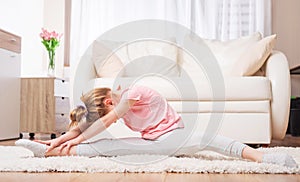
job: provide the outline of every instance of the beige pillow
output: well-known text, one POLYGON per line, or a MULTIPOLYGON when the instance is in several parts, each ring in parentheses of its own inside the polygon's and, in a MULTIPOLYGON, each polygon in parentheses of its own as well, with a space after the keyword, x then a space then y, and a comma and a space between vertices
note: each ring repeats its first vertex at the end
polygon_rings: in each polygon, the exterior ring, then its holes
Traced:
POLYGON ((124 70, 123 75, 127 77, 134 77, 141 76, 147 74, 160 74, 166 76, 179 76, 180 72, 179 71, 179 66, 177 63, 177 46, 172 42, 175 42, 175 38, 169 38, 170 42, 152 39, 143 39, 128 43, 128 54, 129 62, 124 66, 124 70))
POLYGON ((118 42, 106 41, 105 43, 97 41, 94 41, 93 44, 92 60, 94 64, 97 74, 98 77, 108 77, 112 78, 117 76, 119 73, 120 75, 124 66, 123 61, 126 62, 128 58, 127 55, 127 46, 122 46, 118 49, 112 52, 110 47, 115 47, 119 45, 121 45, 122 44, 118 42))
POLYGON ((203 40, 214 55, 221 69, 224 76, 232 76, 232 71, 236 64, 236 63, 245 51, 247 51, 251 46, 255 44, 259 41, 261 40, 261 33, 257 32, 253 34, 248 36, 244 36, 240 38, 232 40, 226 41, 211 40, 205 39, 203 40))
POLYGON ((266 37, 261 40, 247 49, 240 57, 235 65, 235 66, 232 71, 232 75, 235 76, 250 76, 256 73, 263 65, 270 54, 275 45, 277 35, 272 35, 267 37, 266 37))

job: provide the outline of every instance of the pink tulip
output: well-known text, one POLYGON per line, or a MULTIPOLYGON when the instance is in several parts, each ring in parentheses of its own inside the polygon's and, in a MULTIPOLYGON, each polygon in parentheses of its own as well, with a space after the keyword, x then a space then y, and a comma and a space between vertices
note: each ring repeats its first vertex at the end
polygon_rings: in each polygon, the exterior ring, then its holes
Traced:
POLYGON ((44 34, 48 31, 46 29, 42 28, 42 31, 44 34))
MULTIPOLYGON (((42 28, 42 32, 39 35, 43 40, 47 42, 51 40, 52 41, 59 42, 63 34, 60 34, 55 31, 50 32, 48 31, 44 28, 42 28)), ((58 44, 54 44, 52 45, 56 45, 58 44)), ((55 49, 55 48, 56 47, 52 48, 55 49)))

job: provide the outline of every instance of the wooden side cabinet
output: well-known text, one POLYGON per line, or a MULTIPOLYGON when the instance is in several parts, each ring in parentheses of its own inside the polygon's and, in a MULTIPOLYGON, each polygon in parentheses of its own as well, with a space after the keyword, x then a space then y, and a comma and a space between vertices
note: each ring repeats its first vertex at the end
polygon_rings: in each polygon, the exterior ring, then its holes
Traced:
POLYGON ((57 133, 61 133, 67 131, 67 126, 69 122, 68 117, 69 108, 68 91, 68 83, 66 80, 53 77, 29 77, 21 79, 21 116, 20 131, 25 133, 29 133, 30 137, 34 137, 34 133, 51 133, 51 138, 55 138, 57 133))
POLYGON ((0 83, 1 87, 0 92, 0 102, 1 106, 0 111, 0 140, 3 140, 17 138, 19 137, 20 108, 20 85, 21 63, 21 37, 15 35, 0 29, 0 83))

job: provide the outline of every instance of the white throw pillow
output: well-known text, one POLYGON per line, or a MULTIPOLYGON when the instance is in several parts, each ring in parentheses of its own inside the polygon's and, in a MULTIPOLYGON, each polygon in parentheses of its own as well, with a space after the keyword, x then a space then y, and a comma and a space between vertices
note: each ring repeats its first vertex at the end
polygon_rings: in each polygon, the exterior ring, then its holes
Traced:
POLYGON ((275 45, 277 35, 272 35, 267 37, 266 37, 261 40, 247 49, 241 56, 238 60, 238 61, 232 71, 232 74, 234 74, 234 76, 250 76, 256 73, 263 65, 270 54, 275 45))
POLYGON ((105 41, 99 42, 101 41, 94 41, 93 44, 92 60, 94 64, 97 74, 98 77, 116 77, 119 73, 120 75, 124 65, 123 62, 127 62, 128 61, 127 52, 127 46, 122 45, 122 42, 105 41), (116 49, 115 51, 111 49, 119 46, 121 45, 122 46, 116 49))
POLYGON ((261 41, 261 33, 257 32, 253 34, 248 36, 241 37, 241 38, 228 41, 209 40, 205 39, 203 40, 210 49, 212 53, 213 53, 219 64, 220 68, 222 71, 224 76, 235 76, 236 74, 231 72, 235 69, 233 69, 240 58, 244 52, 248 50, 251 46, 256 44, 260 39, 261 41))
POLYGON ((176 39, 170 39, 170 42, 158 40, 148 39, 144 39, 128 43, 128 56, 129 60, 124 67, 124 76, 128 77, 132 77, 141 76, 147 74, 160 74, 166 76, 179 76, 179 67, 177 63, 177 49, 178 49, 176 45, 172 43, 176 39))

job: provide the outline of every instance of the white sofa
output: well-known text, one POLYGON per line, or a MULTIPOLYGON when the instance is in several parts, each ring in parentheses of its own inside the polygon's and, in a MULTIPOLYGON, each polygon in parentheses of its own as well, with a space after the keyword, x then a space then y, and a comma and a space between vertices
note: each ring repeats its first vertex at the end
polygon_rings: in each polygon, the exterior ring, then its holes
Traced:
MULTIPOLYGON (((100 64, 97 60, 105 50, 99 48, 99 42, 95 41, 89 48, 79 63, 73 81, 73 105, 81 104, 79 98, 81 94, 95 87, 108 86, 113 87, 119 85, 126 87, 134 83, 148 86, 158 91, 167 99, 171 106, 183 116, 186 125, 196 124, 195 132, 211 132, 209 122, 214 122, 213 132, 250 144, 269 144, 272 139, 284 139, 288 123, 290 99, 290 78, 288 62, 285 56, 282 52, 272 50, 274 45, 264 44, 269 52, 260 55, 263 60, 253 63, 256 68, 255 73, 234 73, 230 69, 237 69, 244 66, 238 65, 235 59, 246 58, 245 50, 253 56, 255 52, 248 43, 252 41, 252 46, 260 43, 263 39, 257 34, 236 40, 225 42, 207 40, 203 41, 215 57, 221 68, 221 72, 224 79, 224 92, 224 97, 214 97, 213 85, 218 83, 212 83, 208 78, 210 69, 203 69, 189 52, 171 44, 164 42, 157 45, 157 41, 136 42, 124 45, 111 56, 105 58, 105 62, 101 59, 100 64), (167 58, 170 64, 166 64, 162 61, 158 64, 157 60, 152 62, 147 62, 149 55, 167 58), (210 120, 213 113, 222 120, 216 121, 210 120), (148 75, 136 78, 144 73, 150 73, 154 70, 158 74, 148 75), (230 59, 228 64, 220 62, 219 58, 224 59, 230 59), (137 60, 141 59, 132 65, 132 60, 137 60), (179 93, 185 88, 184 93, 179 93)), ((129 130, 120 121, 110 127, 104 138, 111 134, 115 137, 122 137, 139 136, 139 134, 129 130)))

